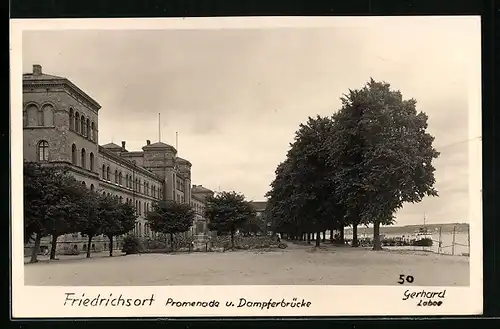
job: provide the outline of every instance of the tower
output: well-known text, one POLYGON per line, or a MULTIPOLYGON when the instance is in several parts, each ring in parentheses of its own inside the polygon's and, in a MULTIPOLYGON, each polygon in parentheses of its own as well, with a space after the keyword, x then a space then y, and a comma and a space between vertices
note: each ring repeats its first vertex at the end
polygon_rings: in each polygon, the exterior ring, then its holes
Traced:
POLYGON ((50 164, 55 164, 68 166, 75 177, 91 188, 98 186, 98 112, 101 107, 97 102, 66 78, 43 73, 41 65, 35 64, 31 73, 23 74, 23 148, 25 161, 33 161, 50 164))
POLYGON ((164 180, 164 200, 175 200, 175 192, 174 194, 176 177, 175 168, 175 158, 177 153, 176 149, 172 146, 162 142, 157 142, 152 144, 148 141, 146 145, 142 148, 144 152, 143 155, 143 166, 164 180))

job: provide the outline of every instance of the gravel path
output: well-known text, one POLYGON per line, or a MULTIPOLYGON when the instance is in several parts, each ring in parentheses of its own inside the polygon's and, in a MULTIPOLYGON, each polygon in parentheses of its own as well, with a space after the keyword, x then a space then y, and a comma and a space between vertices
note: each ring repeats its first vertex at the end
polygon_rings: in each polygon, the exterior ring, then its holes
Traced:
POLYGON ((421 252, 374 251, 363 249, 344 247, 330 247, 314 251, 308 246, 290 244, 287 249, 267 252, 241 251, 217 253, 149 254, 108 257, 101 255, 88 259, 70 257, 55 261, 25 265, 25 285, 90 286, 97 285, 112 286, 213 285, 396 285, 400 274, 414 276, 414 285, 431 286, 439 285, 450 286, 469 286, 469 258, 461 256, 447 256, 421 252))

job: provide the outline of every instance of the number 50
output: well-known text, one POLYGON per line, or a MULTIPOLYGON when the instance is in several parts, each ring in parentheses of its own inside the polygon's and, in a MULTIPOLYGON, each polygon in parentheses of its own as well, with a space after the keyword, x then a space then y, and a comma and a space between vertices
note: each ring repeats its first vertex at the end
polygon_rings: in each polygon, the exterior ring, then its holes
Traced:
POLYGON ((400 284, 404 284, 405 282, 405 281, 409 283, 413 283, 414 281, 414 277, 410 275, 406 276, 404 274, 400 274, 398 283, 400 284))

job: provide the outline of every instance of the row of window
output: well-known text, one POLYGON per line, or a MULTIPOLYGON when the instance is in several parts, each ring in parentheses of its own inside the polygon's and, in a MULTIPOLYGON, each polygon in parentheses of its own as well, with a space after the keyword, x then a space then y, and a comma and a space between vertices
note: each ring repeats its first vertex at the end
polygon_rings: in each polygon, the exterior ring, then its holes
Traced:
POLYGON ((82 148, 80 152, 79 153, 75 144, 72 144, 72 164, 76 166, 79 165, 83 168, 92 171, 96 170, 95 169, 95 157, 93 152, 90 152, 89 156, 88 167, 87 164, 87 154, 85 148, 82 148), (78 153, 80 156, 80 163, 78 163, 78 153))
POLYGON ((180 203, 184 203, 185 199, 183 195, 177 194, 176 197, 176 201, 180 203))
POLYGON ((54 126, 54 108, 51 104, 46 104, 40 107, 34 104, 29 104, 23 112, 23 127, 32 126, 54 126))
MULTIPOLYGON (((136 200, 135 203, 135 210, 138 216, 142 215, 146 216, 150 209, 150 203, 141 203, 141 201, 136 200)), ((134 199, 130 198, 125 198, 125 199, 121 196, 119 196, 113 195, 108 192, 103 192, 103 195, 112 196, 116 197, 119 201, 120 203, 124 203, 132 204, 134 199)), ((91 191, 94 191, 93 185, 91 185, 91 191)), ((85 182, 82 181, 82 182, 85 186, 85 182)))
POLYGON ((181 179, 177 179, 176 182, 176 186, 177 190, 185 191, 184 190, 184 181, 181 179))
MULTIPOLYGON (((152 237, 156 235, 156 233, 152 231, 147 223, 145 223, 143 232, 142 222, 137 222, 133 230, 133 235, 140 237, 146 236, 147 237, 152 237)), ((150 210, 151 204, 146 202, 142 203, 141 201, 135 200, 135 207, 137 215, 142 215, 146 216, 150 210)), ((130 198, 125 198, 126 203, 132 204, 133 200, 130 198)), ((124 202, 123 196, 114 196, 119 199, 120 203, 124 202)), ((94 186, 92 183, 90 186, 90 189, 93 193, 95 190, 94 186)), ((110 192, 103 192, 103 195, 113 196, 110 192)), ((86 185, 85 181, 81 182, 85 187, 86 185)))
POLYGON ((135 226, 133 232, 134 235, 140 237, 153 237, 158 236, 158 234, 152 231, 150 228, 148 223, 144 223, 144 227, 143 226, 141 222, 139 222, 135 224, 135 226))
POLYGON ((155 198, 162 199, 163 197, 163 192, 161 188, 154 186, 150 186, 149 182, 146 181, 142 182, 140 178, 135 178, 135 182, 132 175, 128 174, 123 175, 121 171, 115 170, 114 175, 114 179, 112 180, 112 173, 109 166, 104 165, 103 163, 101 177, 103 180, 112 181, 117 184, 123 186, 130 188, 139 193, 143 193, 148 196, 151 196, 155 198))
POLYGON ((203 216, 204 209, 205 208, 198 203, 192 202, 191 203, 191 207, 194 209, 195 213, 203 216))
POLYGON ((97 128, 94 122, 91 122, 89 118, 86 119, 84 115, 80 115, 78 112, 74 112, 72 108, 70 108, 70 130, 80 134, 84 137, 94 142, 97 142, 97 128))
MULTIPOLYGON (((85 148, 82 148, 80 152, 78 152, 76 145, 72 143, 72 165, 79 165, 83 168, 94 172, 95 162, 95 157, 92 151, 90 152, 87 167, 87 154, 85 148), (80 156, 80 161, 78 164, 78 159, 80 156)), ((49 161, 49 143, 45 140, 40 140, 37 145, 37 156, 39 161, 49 161)), ((162 189, 155 186, 150 187, 149 182, 144 182, 144 187, 143 191, 146 195, 161 199, 163 197, 162 193, 163 193, 162 189)), ((102 179, 110 181, 110 167, 103 165, 102 168, 102 179)), ((115 183, 122 185, 123 178, 122 173, 115 169, 115 183)), ((136 177, 134 190, 141 193, 141 180, 136 177)), ((127 187, 132 188, 132 176, 127 174, 125 177, 126 185, 127 187)))

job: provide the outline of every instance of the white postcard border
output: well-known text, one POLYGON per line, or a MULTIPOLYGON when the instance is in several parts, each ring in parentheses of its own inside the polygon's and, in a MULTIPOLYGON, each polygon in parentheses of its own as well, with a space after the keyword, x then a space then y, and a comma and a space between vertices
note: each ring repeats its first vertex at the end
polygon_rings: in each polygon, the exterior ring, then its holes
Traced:
POLYGON ((472 48, 477 49, 478 62, 471 64, 469 96, 469 137, 474 140, 469 149, 470 191, 478 191, 470 194, 470 287, 364 286, 194 286, 128 287, 47 287, 24 285, 23 234, 23 212, 22 169, 23 165, 22 118, 18 109, 22 108, 22 32, 27 30, 86 29, 179 29, 261 28, 338 26, 343 27, 360 27, 378 23, 382 20, 420 20, 420 24, 431 19, 469 19, 475 21, 480 32, 480 17, 450 17, 366 17, 362 18, 346 17, 311 17, 215 18, 139 19, 103 19, 11 20, 11 154, 12 232, 12 314, 13 318, 40 317, 162 317, 189 316, 297 316, 428 315, 469 315, 482 313, 483 291, 481 169, 481 141, 476 137, 481 136, 481 102, 480 37, 472 48), (122 295, 126 298, 148 298, 155 294, 153 306, 145 307, 80 307, 64 305, 66 293, 85 294, 88 298, 122 295), (418 307, 415 300, 402 300, 407 289, 414 291, 447 291, 441 307, 418 307), (295 297, 302 307, 286 307, 274 306, 269 308, 251 307, 225 307, 226 301, 239 302, 240 298, 255 302, 294 302, 295 297), (219 307, 171 307, 165 305, 169 297, 177 301, 219 301, 219 307), (303 306, 309 301, 309 307, 303 306))

